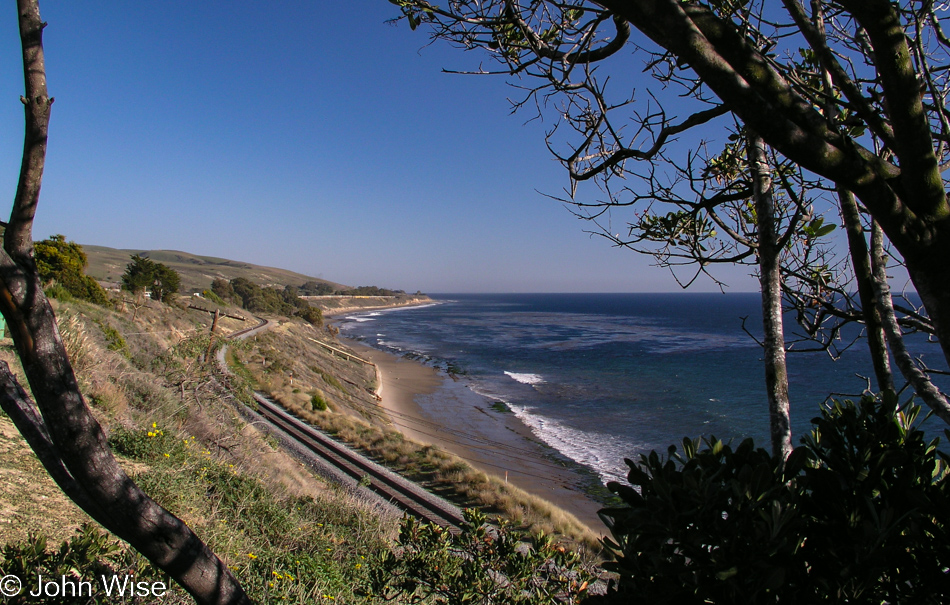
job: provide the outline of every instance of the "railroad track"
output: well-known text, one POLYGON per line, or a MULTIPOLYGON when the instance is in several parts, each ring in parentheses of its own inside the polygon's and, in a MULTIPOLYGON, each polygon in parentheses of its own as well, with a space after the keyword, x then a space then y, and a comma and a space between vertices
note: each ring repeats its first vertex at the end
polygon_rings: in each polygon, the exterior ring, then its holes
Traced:
POLYGON ((254 317, 259 320, 259 324, 230 333, 226 338, 229 340, 236 340, 253 331, 265 328, 270 322, 263 318, 255 316, 254 317))
POLYGON ((367 476, 370 484, 366 487, 407 513, 419 519, 453 529, 459 528, 463 520, 457 509, 409 481, 376 464, 332 439, 320 431, 290 415, 277 405, 256 393, 255 398, 259 404, 258 413, 303 446, 361 484, 366 485, 367 476))
MULTIPOLYGON (((385 500, 414 517, 452 529, 458 528, 463 521, 460 511, 454 506, 427 492, 417 485, 374 463, 313 427, 292 416, 275 403, 255 392, 255 399, 258 404, 257 413, 290 438, 356 482, 365 484, 365 478, 369 478, 369 489, 385 500)), ((238 340, 268 328, 271 322, 260 317, 258 325, 229 334, 227 340, 238 340)), ((226 344, 219 349, 217 358, 221 371, 228 372, 225 361, 226 344)))

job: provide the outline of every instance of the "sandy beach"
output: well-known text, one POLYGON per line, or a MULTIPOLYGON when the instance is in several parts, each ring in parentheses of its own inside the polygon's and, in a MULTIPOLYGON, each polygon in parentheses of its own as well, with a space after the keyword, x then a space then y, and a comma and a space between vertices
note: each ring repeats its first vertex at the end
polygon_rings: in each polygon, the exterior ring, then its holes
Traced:
POLYGON ((372 348, 348 339, 347 344, 377 365, 381 381, 381 402, 396 428, 415 441, 436 445, 466 460, 476 468, 510 482, 528 492, 543 498, 574 515, 597 532, 606 531, 595 512, 603 506, 582 491, 582 478, 554 458, 553 452, 538 442, 527 427, 511 413, 504 413, 492 408, 491 402, 468 389, 464 384, 429 366, 372 348))

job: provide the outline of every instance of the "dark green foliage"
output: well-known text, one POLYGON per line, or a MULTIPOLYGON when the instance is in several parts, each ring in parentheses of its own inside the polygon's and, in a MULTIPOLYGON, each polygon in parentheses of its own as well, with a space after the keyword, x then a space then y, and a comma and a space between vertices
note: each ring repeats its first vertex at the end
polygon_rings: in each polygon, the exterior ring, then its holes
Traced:
POLYGON ((327 403, 320 393, 315 392, 311 394, 311 404, 313 409, 317 411, 325 411, 329 408, 327 403))
POLYGON ((306 321, 315 326, 319 327, 323 325, 323 317, 322 312, 319 308, 308 306, 299 310, 299 316, 306 321))
POLYGON ((100 322, 96 322, 102 331, 107 343, 107 349, 111 351, 124 352, 127 354, 127 342, 118 330, 110 326, 100 322))
POLYGON ((206 289, 201 292, 201 296, 208 300, 217 304, 222 305, 226 304, 226 302, 211 290, 206 289))
POLYGON ((307 281, 299 289, 301 294, 310 296, 331 295, 335 292, 333 286, 326 282, 307 281))
POLYGON ((122 599, 114 594, 108 598, 101 588, 101 577, 134 576, 134 582, 162 582, 167 589, 172 583, 170 579, 156 570, 147 560, 128 548, 123 547, 106 533, 88 523, 81 526, 73 537, 63 542, 57 550, 49 550, 46 538, 42 536, 31 536, 26 542, 14 545, 9 544, 4 547, 0 574, 16 576, 24 582, 20 598, 13 598, 12 602, 57 604, 76 603, 148 603, 149 599, 128 596, 122 599), (25 593, 34 589, 31 583, 40 577, 58 582, 63 578, 70 582, 86 581, 91 583, 91 589, 81 598, 71 595, 55 597, 48 596, 30 597, 25 593), (92 591, 92 599, 84 596, 92 591))
POLYGON ((122 277, 122 283, 123 289, 133 292, 139 292, 151 287, 154 281, 153 275, 154 271, 155 263, 149 259, 138 255, 131 255, 132 262, 128 264, 122 277))
POLYGON ((62 302, 71 302, 75 300, 75 298, 70 292, 70 291, 60 284, 55 282, 43 289, 47 297, 56 299, 62 302))
POLYGON ((348 290, 340 290, 335 293, 339 295, 354 296, 393 296, 405 294, 405 291, 401 290, 393 290, 371 286, 361 286, 348 290))
POLYGON ((211 288, 211 292, 222 300, 228 302, 238 302, 240 299, 235 292, 230 282, 224 279, 217 278, 212 281, 211 288))
POLYGON ((155 280, 152 297, 167 302, 178 293, 181 284, 180 277, 176 271, 160 263, 156 263, 155 280))
MULTIPOLYGON (((255 313, 270 313, 288 316, 299 316, 315 326, 322 326, 323 320, 322 311, 315 307, 311 307, 308 302, 298 296, 298 288, 291 286, 286 286, 282 289, 269 287, 263 288, 245 278, 236 278, 228 284, 234 300, 239 301, 243 308, 255 313)), ((228 291, 223 285, 215 285, 220 280, 215 280, 211 288, 224 298, 228 291)))
POLYGON ((490 526, 484 513, 466 509, 462 532, 454 536, 446 529, 433 524, 423 524, 408 516, 402 523, 395 552, 384 552, 371 572, 371 587, 374 594, 389 600, 401 597, 400 603, 469 604, 566 604, 578 602, 592 577, 581 564, 577 555, 554 542, 550 536, 540 535, 525 543, 523 535, 510 529, 506 522, 497 527, 490 526))
POLYGON ((614 539, 604 541, 617 560, 604 566, 620 574, 620 593, 650 603, 782 603, 903 602, 944 603, 950 598, 950 532, 947 527, 950 486, 947 479, 947 456, 937 450, 937 440, 927 443, 915 422, 920 408, 910 406, 899 412, 895 400, 881 402, 869 397, 858 403, 835 402, 814 419, 815 431, 792 453, 784 468, 764 449, 755 449, 750 439, 735 448, 711 437, 700 450, 698 441, 684 440, 682 454, 672 446, 665 461, 654 452, 635 463, 627 459, 630 486, 611 482, 608 487, 628 505, 600 511, 614 539))
POLYGON ((81 246, 73 242, 66 242, 64 235, 54 235, 48 239, 34 243, 34 253, 39 276, 43 284, 53 282, 47 291, 48 295, 63 298, 62 294, 102 305, 109 304, 106 292, 95 280, 84 273, 88 260, 81 246))
POLYGON ((231 281, 232 288, 244 308, 252 312, 263 313, 270 313, 282 315, 293 315, 297 308, 294 304, 288 302, 287 291, 275 288, 263 288, 245 278, 237 278, 231 281))
POLYGON ((122 288, 132 292, 140 292, 147 289, 151 291, 151 299, 168 302, 177 294, 180 287, 180 277, 177 272, 163 264, 138 255, 133 255, 122 277, 122 288))

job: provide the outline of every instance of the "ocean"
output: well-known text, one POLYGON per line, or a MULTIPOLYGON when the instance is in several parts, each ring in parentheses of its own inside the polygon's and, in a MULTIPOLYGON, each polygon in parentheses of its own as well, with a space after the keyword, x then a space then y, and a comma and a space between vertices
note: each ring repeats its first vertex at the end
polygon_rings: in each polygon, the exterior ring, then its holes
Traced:
MULTIPOLYGON (((472 395, 468 401, 455 397, 453 405, 473 406, 496 413, 513 412, 543 444, 595 473, 602 480, 620 480, 626 475, 623 459, 681 443, 684 437, 714 436, 721 439, 753 438, 757 445, 769 449, 768 417, 761 348, 743 328, 743 317, 751 334, 761 334, 760 300, 757 294, 676 293, 672 294, 432 294, 436 304, 350 314, 340 324, 342 336, 440 368, 454 377, 472 395)), ((823 352, 788 355, 792 423, 795 443, 810 430, 810 423, 830 394, 857 399, 872 373, 865 345, 860 341, 836 361, 823 352)), ((450 424, 462 411, 449 409, 437 394, 416 401, 428 415, 450 424)), ((944 367, 938 346, 917 338, 912 346, 936 367, 944 367)))

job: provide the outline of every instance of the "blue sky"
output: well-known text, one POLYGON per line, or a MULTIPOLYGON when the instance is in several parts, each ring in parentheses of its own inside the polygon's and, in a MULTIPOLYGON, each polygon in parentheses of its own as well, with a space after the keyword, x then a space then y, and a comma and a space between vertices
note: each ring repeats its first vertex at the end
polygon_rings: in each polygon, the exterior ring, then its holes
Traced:
MULTIPOLYGON (((426 34, 386 23, 397 11, 385 0, 332 3, 305 1, 270 2, 100 1, 41 2, 50 93, 54 98, 47 168, 35 230, 37 238, 60 232, 78 243, 142 249, 175 249, 281 267, 343 283, 439 292, 550 292, 668 291, 679 289, 666 270, 650 267, 650 261, 584 234, 585 225, 540 192, 558 195, 569 182, 544 145, 545 122, 526 122, 530 114, 511 114, 507 98, 517 93, 501 78, 444 74, 441 68, 462 69, 474 67, 480 58, 440 44, 428 46, 426 34)), ((22 75, 16 22, 11 8, 0 33, 0 100, 0 187, 13 198, 22 148, 22 75)), ((732 291, 754 291, 756 282, 740 271, 725 275, 732 291)), ((707 280, 694 289, 715 289, 707 280)))

